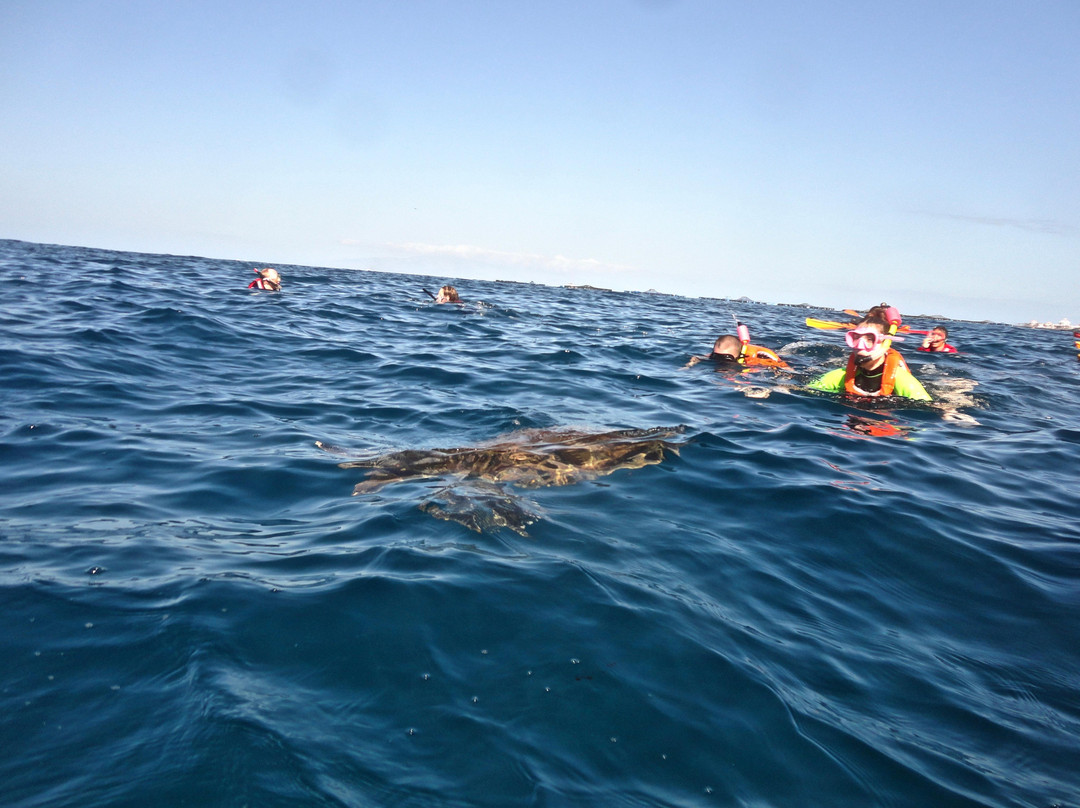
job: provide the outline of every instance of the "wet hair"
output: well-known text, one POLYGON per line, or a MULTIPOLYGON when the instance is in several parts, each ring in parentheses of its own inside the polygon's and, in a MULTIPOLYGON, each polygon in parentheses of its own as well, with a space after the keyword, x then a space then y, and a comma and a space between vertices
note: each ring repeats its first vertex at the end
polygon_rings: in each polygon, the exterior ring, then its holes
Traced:
POLYGON ((943 326, 935 326, 930 330, 940 332, 947 338, 948 336, 948 329, 943 326))
POLYGON ((878 318, 886 322, 886 327, 888 327, 888 319, 887 312, 890 307, 888 304, 883 302, 880 305, 872 307, 867 313, 863 321, 873 318, 878 318))
POLYGON ((731 356, 732 359, 738 359, 742 351, 742 343, 736 336, 728 335, 722 335, 716 340, 712 349, 712 357, 715 358, 725 355, 731 356))
POLYGON ((442 296, 444 293, 449 302, 459 302, 460 300, 458 293, 455 287, 450 285, 445 285, 440 288, 439 293, 442 296))
POLYGON ((861 320, 855 326, 856 329, 870 326, 880 329, 884 334, 888 334, 891 325, 885 315, 883 309, 879 311, 879 307, 875 307, 861 320))

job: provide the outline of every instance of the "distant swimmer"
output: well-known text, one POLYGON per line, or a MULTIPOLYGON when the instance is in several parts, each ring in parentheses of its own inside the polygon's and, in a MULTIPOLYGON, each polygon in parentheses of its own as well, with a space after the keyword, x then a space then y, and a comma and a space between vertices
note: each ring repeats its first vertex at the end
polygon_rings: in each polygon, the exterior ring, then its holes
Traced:
POLYGON ((748 327, 737 322, 739 336, 729 335, 722 335, 715 341, 711 354, 692 357, 685 367, 691 367, 701 361, 710 360, 717 362, 737 363, 745 367, 766 367, 787 369, 789 366, 773 351, 764 347, 750 344, 748 327))
POLYGON ((873 312, 857 324, 855 328, 846 334, 846 342, 852 350, 846 366, 823 374, 808 385, 812 389, 855 396, 896 396, 928 402, 932 398, 910 371, 902 356, 891 347, 895 331, 900 323, 899 312, 890 306, 887 313, 873 312))
POLYGON ((277 270, 270 268, 252 270, 260 277, 250 283, 247 288, 274 291, 280 291, 282 287, 282 280, 277 270))
POLYGON ((447 303, 460 303, 462 302, 455 287, 450 285, 444 285, 439 290, 438 294, 434 297, 434 302, 438 304, 447 303))
POLYGON ((942 326, 936 326, 926 335, 921 346, 917 350, 925 352, 935 352, 956 353, 957 349, 953 346, 947 343, 948 335, 948 329, 942 326))

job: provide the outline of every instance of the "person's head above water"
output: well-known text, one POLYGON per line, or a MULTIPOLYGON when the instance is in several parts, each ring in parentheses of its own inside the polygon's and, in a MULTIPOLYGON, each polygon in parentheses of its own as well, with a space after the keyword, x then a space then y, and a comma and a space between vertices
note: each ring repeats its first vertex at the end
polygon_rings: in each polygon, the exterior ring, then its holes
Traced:
POLYGON ((711 358, 718 359, 728 359, 733 361, 738 359, 741 355, 743 350, 743 344, 736 336, 728 335, 722 335, 716 340, 712 349, 711 358))
POLYGON ((867 316, 857 323, 853 329, 846 333, 846 343, 852 349, 852 353, 858 363, 863 364, 876 364, 885 356, 891 346, 891 342, 894 337, 889 334, 890 325, 883 312, 879 312, 876 307, 867 316))
POLYGON ((926 336, 918 350, 923 352, 944 353, 956 353, 957 349, 948 343, 948 330, 943 326, 935 326, 929 332, 925 332, 926 336))
POLYGON ((444 285, 439 290, 438 294, 435 299, 435 303, 454 303, 461 302, 457 291, 455 287, 450 285, 444 285))
POLYGON ((948 337, 948 329, 942 326, 936 326, 929 331, 924 340, 923 345, 932 350, 937 350, 946 344, 948 337))
POLYGON ((260 276, 260 277, 250 283, 248 289, 252 288, 268 290, 280 290, 282 281, 280 275, 276 269, 270 268, 254 269, 254 272, 260 276))
POLYGON ((729 335, 722 335, 716 339, 709 354, 693 356, 684 367, 689 368, 702 361, 711 360, 719 365, 736 364, 747 367, 766 367, 787 369, 788 365, 773 350, 749 343, 749 330, 739 322, 739 336, 729 335))

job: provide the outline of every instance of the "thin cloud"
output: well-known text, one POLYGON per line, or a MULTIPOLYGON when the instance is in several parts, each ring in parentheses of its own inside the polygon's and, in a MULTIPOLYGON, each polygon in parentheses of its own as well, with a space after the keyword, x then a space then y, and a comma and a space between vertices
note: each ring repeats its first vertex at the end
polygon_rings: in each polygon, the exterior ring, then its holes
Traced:
POLYGON ((1074 228, 1052 219, 1025 219, 1005 217, 995 217, 957 214, 928 211, 916 211, 921 215, 933 218, 937 218, 994 227, 1000 227, 1016 229, 1031 232, 1055 235, 1065 235, 1073 232, 1074 228))
MULTIPOLYGON (((556 272, 623 272, 634 269, 629 266, 613 264, 590 258, 573 258, 561 255, 550 256, 534 253, 504 251, 471 245, 441 245, 418 243, 389 243, 381 246, 398 253, 436 257, 444 257, 458 260, 519 267, 540 268, 556 272)), ((358 244, 361 242, 345 239, 344 244, 358 244)))

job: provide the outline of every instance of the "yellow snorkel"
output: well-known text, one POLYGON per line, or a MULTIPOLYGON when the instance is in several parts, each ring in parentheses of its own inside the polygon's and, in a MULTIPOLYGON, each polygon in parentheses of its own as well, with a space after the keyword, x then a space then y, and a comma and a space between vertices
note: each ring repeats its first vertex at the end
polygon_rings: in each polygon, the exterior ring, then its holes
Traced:
MULTIPOLYGON (((893 306, 889 306, 885 312, 885 317, 889 324, 888 332, 889 336, 895 336, 898 329, 902 322, 900 312, 893 306)), ((892 343, 892 339, 886 341, 886 348, 891 349, 892 343)))

